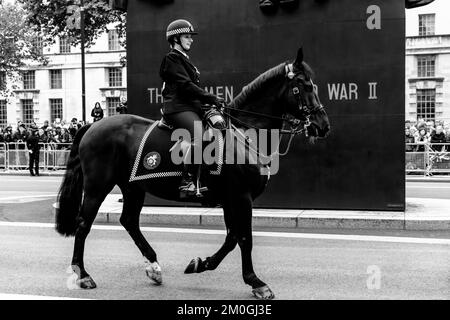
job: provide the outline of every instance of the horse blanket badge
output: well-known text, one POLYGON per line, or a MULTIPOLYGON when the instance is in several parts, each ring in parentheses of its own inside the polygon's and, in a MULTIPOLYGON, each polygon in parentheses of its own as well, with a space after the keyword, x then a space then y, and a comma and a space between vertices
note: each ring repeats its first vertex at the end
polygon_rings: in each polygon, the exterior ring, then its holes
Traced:
POLYGON ((155 151, 154 151, 147 153, 143 160, 143 166, 148 170, 152 170, 156 168, 157 168, 161 161, 161 157, 159 153, 155 151))

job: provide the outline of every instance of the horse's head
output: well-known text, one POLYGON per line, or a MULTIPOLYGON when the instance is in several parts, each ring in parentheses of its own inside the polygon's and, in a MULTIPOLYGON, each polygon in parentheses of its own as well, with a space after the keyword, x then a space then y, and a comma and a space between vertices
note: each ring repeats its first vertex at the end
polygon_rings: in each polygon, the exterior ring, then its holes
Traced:
POLYGON ((284 112, 306 123, 308 136, 323 138, 327 136, 330 130, 330 123, 326 112, 319 99, 317 89, 312 80, 312 70, 303 60, 303 51, 301 47, 298 51, 296 60, 292 63, 287 63, 285 68, 286 70, 286 84, 283 93, 283 100, 285 108, 284 112))

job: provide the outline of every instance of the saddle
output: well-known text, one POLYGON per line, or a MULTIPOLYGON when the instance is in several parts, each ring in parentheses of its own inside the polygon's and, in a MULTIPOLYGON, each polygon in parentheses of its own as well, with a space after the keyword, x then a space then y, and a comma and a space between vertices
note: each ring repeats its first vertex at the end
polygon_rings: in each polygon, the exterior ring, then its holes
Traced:
MULTIPOLYGON (((182 149, 182 140, 172 141, 172 133, 175 127, 162 115, 161 119, 150 125, 142 139, 135 159, 134 164, 129 181, 134 181, 152 179, 176 179, 177 184, 181 180, 183 169, 182 157, 176 158, 182 149)), ((217 118, 218 113, 215 111, 204 117, 205 132, 209 132, 211 140, 205 140, 202 144, 202 156, 206 147, 213 150, 214 161, 202 165, 197 173, 195 197, 201 197, 203 193, 209 191, 203 182, 207 175, 220 175, 224 161, 224 135, 218 130, 211 130, 212 124, 217 123, 217 118)))

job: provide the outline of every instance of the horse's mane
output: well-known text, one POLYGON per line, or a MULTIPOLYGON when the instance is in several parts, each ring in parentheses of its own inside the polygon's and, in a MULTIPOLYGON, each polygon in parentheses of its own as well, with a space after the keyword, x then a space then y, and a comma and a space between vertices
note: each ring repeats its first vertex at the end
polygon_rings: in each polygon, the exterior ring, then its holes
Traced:
MULTIPOLYGON (((277 77, 285 74, 285 70, 286 62, 284 62, 268 70, 261 74, 247 85, 243 87, 242 91, 237 95, 235 99, 230 103, 230 107, 233 108, 240 109, 249 99, 251 97, 262 90, 269 81, 277 77)), ((310 66, 304 62, 302 62, 304 73, 307 78, 313 77, 313 72, 310 66)))

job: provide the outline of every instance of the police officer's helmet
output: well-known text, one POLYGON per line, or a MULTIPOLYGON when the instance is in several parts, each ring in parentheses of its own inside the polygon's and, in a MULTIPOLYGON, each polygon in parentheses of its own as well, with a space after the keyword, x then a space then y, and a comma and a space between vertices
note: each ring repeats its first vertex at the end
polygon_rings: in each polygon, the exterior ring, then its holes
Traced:
POLYGON ((191 34, 193 35, 198 34, 194 29, 192 25, 189 21, 183 19, 179 19, 170 23, 167 28, 166 33, 166 39, 170 42, 173 37, 177 35, 187 34, 191 34))

